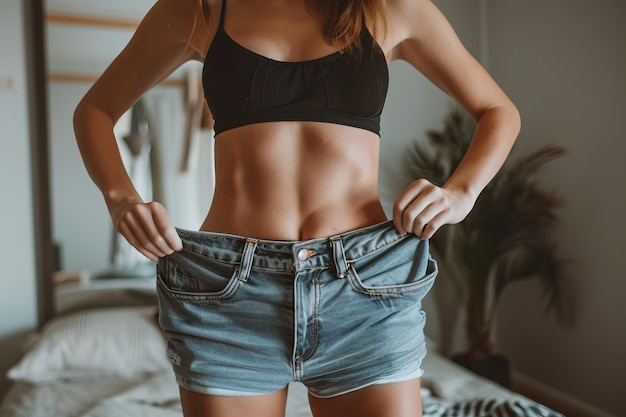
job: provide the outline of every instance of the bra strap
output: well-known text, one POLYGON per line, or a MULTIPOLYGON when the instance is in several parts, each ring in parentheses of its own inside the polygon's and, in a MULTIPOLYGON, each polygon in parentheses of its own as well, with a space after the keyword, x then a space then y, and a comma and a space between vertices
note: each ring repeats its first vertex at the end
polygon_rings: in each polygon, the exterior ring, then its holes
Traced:
POLYGON ((226 0, 222 0, 221 12, 220 15, 219 28, 222 29, 223 29, 224 25, 225 15, 226 4, 227 2, 226 0))

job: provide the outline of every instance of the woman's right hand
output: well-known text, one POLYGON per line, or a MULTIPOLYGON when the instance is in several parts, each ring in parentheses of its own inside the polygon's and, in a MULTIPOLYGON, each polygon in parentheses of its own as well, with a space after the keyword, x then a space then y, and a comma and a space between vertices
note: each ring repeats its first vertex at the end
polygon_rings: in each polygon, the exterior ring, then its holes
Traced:
POLYGON ((145 203, 138 199, 124 201, 108 205, 115 228, 132 246, 149 259, 156 262, 162 257, 183 249, 182 242, 165 209, 160 203, 156 202, 145 203))
POLYGON ((162 257, 182 249, 182 243, 163 206, 156 202, 145 203, 137 194, 121 158, 114 132, 114 126, 123 114, 149 90, 164 80, 188 60, 204 61, 204 55, 217 24, 213 18, 211 24, 200 18, 197 1, 158 0, 142 21, 129 42, 92 86, 77 106, 74 115, 74 127, 80 152, 89 175, 103 195, 116 230, 135 248, 149 259, 156 262, 162 257))

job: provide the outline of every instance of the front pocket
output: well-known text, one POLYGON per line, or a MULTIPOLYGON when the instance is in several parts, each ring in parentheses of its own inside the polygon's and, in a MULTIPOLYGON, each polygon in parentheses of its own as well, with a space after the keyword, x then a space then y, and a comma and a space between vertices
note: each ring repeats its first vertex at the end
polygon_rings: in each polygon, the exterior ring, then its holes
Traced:
POLYGON ((391 247, 350 264, 347 277, 352 287, 358 292, 372 296, 399 296, 411 294, 424 296, 432 286, 438 271, 436 261, 429 255, 427 242, 421 241, 415 242, 408 239, 395 246, 391 247))
POLYGON ((428 272, 425 274, 416 273, 411 270, 406 272, 406 268, 395 268, 386 271, 376 276, 368 278, 363 278, 352 265, 348 271, 348 277, 354 289, 365 294, 375 296, 392 296, 405 295, 411 293, 421 293, 425 294, 431 288, 437 274, 437 263, 431 258, 428 259, 428 272))
POLYGON ((238 279, 239 271, 238 265, 221 262, 184 250, 160 259, 157 275, 159 285, 172 297, 189 300, 221 300, 231 297, 243 282, 238 279))

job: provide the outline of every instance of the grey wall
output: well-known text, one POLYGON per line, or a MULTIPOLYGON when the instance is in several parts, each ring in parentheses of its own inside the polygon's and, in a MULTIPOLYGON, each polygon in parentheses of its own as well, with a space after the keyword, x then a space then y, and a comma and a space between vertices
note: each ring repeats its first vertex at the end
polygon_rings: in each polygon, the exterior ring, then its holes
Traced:
MULTIPOLYGON (((390 64, 390 87, 381 122, 381 160, 380 193, 387 212, 390 213, 393 202, 409 182, 408 178, 402 172, 402 161, 407 147, 412 141, 425 139, 425 130, 440 127, 451 102, 450 98, 414 69, 404 62, 397 61, 390 64)), ((463 42, 473 55, 478 58, 481 53, 480 11, 479 0, 464 1, 440 0, 435 2, 452 24, 463 42)))
POLYGON ((578 319, 572 328, 564 328, 542 314, 541 292, 536 283, 531 282, 511 288, 502 300, 499 332, 500 349, 509 355, 519 371, 582 400, 618 415, 626 415, 626 399, 621 391, 626 374, 626 333, 624 329, 626 309, 623 297, 626 292, 626 257, 623 252, 626 247, 626 176, 623 171, 626 161, 626 136, 624 125, 626 86, 626 2, 621 0, 583 1, 526 1, 499 0, 489 1, 488 50, 491 72, 518 105, 522 114, 523 126, 518 146, 520 150, 534 148, 549 141, 568 148, 569 156, 552 164, 544 179, 545 183, 559 190, 565 199, 560 236, 560 253, 574 261, 566 282, 566 290, 575 297, 578 319))
MULTIPOLYGON (((626 136, 622 121, 626 112, 626 65, 625 30, 626 4, 622 1, 584 2, 580 1, 518 2, 510 0, 457 2, 440 0, 436 1, 470 51, 485 63, 489 71, 518 106, 522 114, 522 129, 514 155, 551 142, 568 148, 568 156, 550 164, 541 179, 547 187, 559 190, 566 201, 558 237, 561 254, 573 261, 565 283, 565 296, 574 301, 577 315, 575 325, 565 328, 543 313, 542 291, 537 282, 530 281, 510 287, 504 295, 499 310, 497 349, 509 357, 517 373, 541 383, 570 398, 617 415, 626 415, 626 401, 620 391, 626 371, 626 333, 622 330, 626 312, 621 296, 626 293, 625 267, 626 227, 622 213, 626 212, 626 176, 620 171, 626 162, 626 136)), ((450 101, 406 64, 395 63, 390 67, 392 79, 388 102, 383 116, 381 178, 381 194, 388 212, 394 199, 407 183, 398 163, 410 141, 424 136, 425 129, 438 128, 450 101)), ((442 278, 425 306, 428 316, 427 333, 450 351, 462 347, 462 332, 454 322, 455 298, 448 297, 444 305, 434 306, 435 294, 447 291, 442 278)))
MULTIPOLYGON (((393 202, 412 180, 404 171, 406 151, 412 142, 426 140, 425 132, 430 129, 437 129, 443 127, 443 120, 452 103, 451 99, 412 67, 404 62, 396 61, 389 66, 390 82, 389 91, 381 123, 381 148, 379 186, 379 192, 387 215, 391 217, 393 202)), ((427 314, 426 333, 432 339, 437 341, 441 350, 446 353, 458 346, 462 347, 462 333, 456 330, 459 323, 458 316, 458 298, 449 284, 445 279, 440 279, 435 282, 434 290, 424 302, 424 309, 427 314)), ((482 55, 483 32, 481 28, 481 0, 475 0, 459 2, 452 0, 437 0, 436 4, 451 23, 463 43, 474 56, 479 59, 482 55)))
POLYGON ((0 4, 0 84, 0 228, 2 235, 0 242, 0 318, 0 396, 6 387, 5 372, 19 357, 25 333, 35 328, 37 321, 35 260, 34 247, 31 187, 30 157, 27 101, 26 68, 24 46, 24 31, 22 2, 18 0, 3 0, 0 4))

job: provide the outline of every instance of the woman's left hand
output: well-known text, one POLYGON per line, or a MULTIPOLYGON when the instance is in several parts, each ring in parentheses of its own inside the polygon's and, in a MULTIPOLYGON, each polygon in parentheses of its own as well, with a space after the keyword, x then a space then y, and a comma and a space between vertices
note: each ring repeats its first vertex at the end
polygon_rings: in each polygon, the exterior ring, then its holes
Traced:
POLYGON ((430 239, 440 227, 446 224, 456 224, 463 220, 468 214, 474 205, 476 197, 466 191, 437 186, 424 179, 420 179, 413 182, 409 186, 396 201, 393 207, 393 221, 396 228, 401 234, 412 233, 421 239, 430 239))

